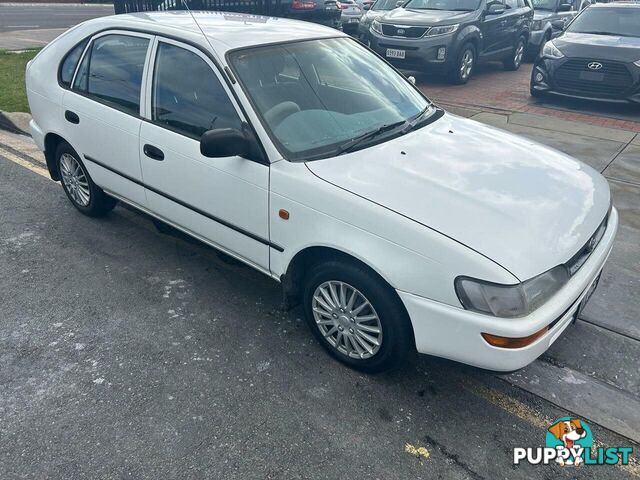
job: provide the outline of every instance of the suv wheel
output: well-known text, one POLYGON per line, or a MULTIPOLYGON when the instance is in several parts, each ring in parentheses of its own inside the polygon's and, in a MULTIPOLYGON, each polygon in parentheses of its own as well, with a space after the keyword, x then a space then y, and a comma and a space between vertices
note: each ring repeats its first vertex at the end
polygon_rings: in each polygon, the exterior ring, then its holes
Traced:
POLYGON ((370 373, 386 370, 397 367, 405 363, 415 349, 410 321, 400 301, 391 288, 366 269, 355 264, 336 261, 331 261, 317 265, 306 275, 303 303, 305 318, 314 335, 333 357, 353 368, 370 373))
POLYGON ((63 142, 58 146, 55 156, 63 188, 67 196, 73 205, 83 214, 94 217, 102 216, 110 211, 115 207, 117 200, 105 194, 104 191, 95 185, 78 155, 68 143, 63 142))
POLYGON ((524 55, 526 46, 526 42, 524 37, 519 37, 518 41, 515 46, 510 57, 504 60, 504 65, 505 69, 509 70, 514 71, 518 70, 522 62, 524 55))
POLYGON ((466 84, 475 69, 476 57, 476 50, 472 43, 467 43, 462 48, 459 53, 458 57, 450 76, 452 82, 456 84, 466 84))

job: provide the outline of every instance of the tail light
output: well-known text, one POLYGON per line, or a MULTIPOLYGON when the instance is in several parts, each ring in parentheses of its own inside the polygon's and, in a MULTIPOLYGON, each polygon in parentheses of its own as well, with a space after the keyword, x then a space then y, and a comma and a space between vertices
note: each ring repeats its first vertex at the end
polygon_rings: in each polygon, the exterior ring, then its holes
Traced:
POLYGON ((315 9, 317 5, 318 4, 314 1, 310 0, 293 0, 291 7, 292 9, 301 10, 306 10, 315 9))

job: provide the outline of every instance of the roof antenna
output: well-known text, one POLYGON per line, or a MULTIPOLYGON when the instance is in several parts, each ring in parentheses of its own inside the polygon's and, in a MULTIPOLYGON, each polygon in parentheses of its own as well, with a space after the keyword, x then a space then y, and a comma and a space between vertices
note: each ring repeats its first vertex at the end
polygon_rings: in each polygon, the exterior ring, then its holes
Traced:
POLYGON ((204 31, 198 22, 195 16, 189 7, 186 0, 181 0, 182 3, 201 33, 205 39, 210 48, 210 52, 215 58, 218 63, 222 66, 222 63, 215 50, 209 39, 206 35, 204 31))

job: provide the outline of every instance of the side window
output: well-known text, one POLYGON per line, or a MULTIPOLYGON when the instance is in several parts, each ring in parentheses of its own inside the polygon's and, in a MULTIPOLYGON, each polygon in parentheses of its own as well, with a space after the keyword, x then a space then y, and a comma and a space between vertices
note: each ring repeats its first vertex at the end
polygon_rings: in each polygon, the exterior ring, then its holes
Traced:
POLYGON ((517 4, 518 8, 523 8, 527 7, 525 0, 518 0, 517 4))
POLYGON ((241 120, 223 87, 211 67, 201 57, 190 51, 170 44, 159 42, 153 81, 152 104, 152 120, 156 123, 170 128, 187 136, 198 139, 208 130, 222 128, 232 128, 241 129, 241 120))
POLYGON ((90 39, 86 39, 71 50, 64 58, 60 66, 60 76, 59 76, 61 84, 69 88, 78 63, 82 54, 89 40, 90 39))
POLYGON ((101 101, 133 115, 139 114, 142 77, 149 41, 144 38, 114 34, 100 37, 93 41, 90 49, 84 57, 76 78, 73 88, 101 101))
POLYGON ((507 9, 517 9, 518 7, 518 0, 506 0, 505 3, 507 9))

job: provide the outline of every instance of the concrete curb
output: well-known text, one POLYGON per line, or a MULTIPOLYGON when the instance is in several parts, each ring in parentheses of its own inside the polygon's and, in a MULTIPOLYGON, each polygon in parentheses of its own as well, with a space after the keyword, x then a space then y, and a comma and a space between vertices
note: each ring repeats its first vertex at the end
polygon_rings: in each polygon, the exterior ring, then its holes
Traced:
MULTIPOLYGON (((16 121, 12 114, 0 111, 0 130, 5 130, 10 132, 19 134, 29 136, 28 127, 25 128, 24 121, 16 121)), ((28 121, 26 123, 28 126, 28 121)))

